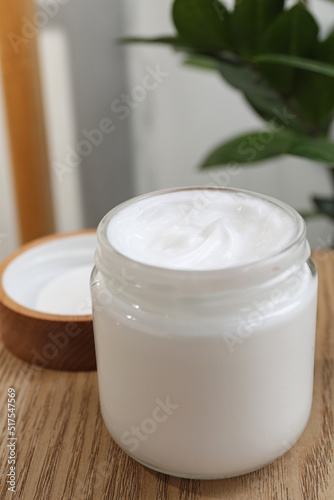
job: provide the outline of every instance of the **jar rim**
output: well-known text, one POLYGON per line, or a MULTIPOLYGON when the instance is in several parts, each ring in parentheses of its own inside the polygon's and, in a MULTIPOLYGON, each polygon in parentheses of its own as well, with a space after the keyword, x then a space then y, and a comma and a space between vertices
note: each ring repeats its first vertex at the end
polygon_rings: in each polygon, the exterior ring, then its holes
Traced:
POLYGON ((270 279, 283 272, 290 267, 300 267, 310 256, 310 248, 306 238, 306 226, 304 220, 295 209, 283 202, 272 197, 250 191, 234 188, 197 186, 165 189, 152 192, 132 198, 120 204, 108 212, 101 221, 97 229, 98 248, 95 257, 96 267, 108 276, 109 270, 115 267, 124 274, 134 274, 139 277, 167 282, 182 283, 188 280, 202 282, 215 282, 233 278, 234 283, 237 287, 241 277, 243 283, 246 277, 252 283, 264 281, 270 279), (224 268, 204 269, 176 269, 156 266, 141 262, 128 257, 117 250, 108 239, 107 234, 108 226, 112 218, 125 208, 137 202, 152 197, 182 191, 191 191, 189 190, 209 191, 225 191, 243 194, 264 200, 284 210, 296 222, 296 232, 293 240, 280 250, 267 256, 262 259, 243 264, 239 264, 224 268), (258 277, 261 269, 262 278, 258 277), (267 278, 263 279, 265 274, 267 278))

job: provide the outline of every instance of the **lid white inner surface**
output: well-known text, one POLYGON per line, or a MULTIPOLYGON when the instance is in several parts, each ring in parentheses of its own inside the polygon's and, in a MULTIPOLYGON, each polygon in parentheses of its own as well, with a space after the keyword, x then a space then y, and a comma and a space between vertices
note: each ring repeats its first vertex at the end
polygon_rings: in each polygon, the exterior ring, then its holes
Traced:
POLYGON ((90 292, 90 274, 94 265, 94 254, 96 246, 96 234, 80 234, 67 237, 57 238, 34 247, 21 254, 10 263, 3 274, 2 283, 5 292, 11 299, 24 307, 44 313, 62 315, 87 315, 92 313, 92 308, 90 292))

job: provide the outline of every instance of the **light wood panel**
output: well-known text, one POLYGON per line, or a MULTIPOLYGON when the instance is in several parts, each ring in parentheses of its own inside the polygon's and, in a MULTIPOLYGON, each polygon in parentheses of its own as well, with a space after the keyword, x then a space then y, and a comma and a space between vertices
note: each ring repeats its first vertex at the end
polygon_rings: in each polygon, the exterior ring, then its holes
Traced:
POLYGON ((0 0, 0 46, 3 84, 12 161, 13 174, 21 239, 22 243, 53 232, 54 227, 46 141, 38 61, 37 42, 38 25, 42 20, 35 16, 35 2, 31 0, 0 0))
MULTIPOLYGON (((17 474, 17 498, 33 500, 58 500, 62 499, 81 500, 156 500, 207 500, 211 499, 242 500, 327 500, 334 498, 334 424, 333 420, 334 398, 334 252, 316 252, 314 256, 320 277, 314 395, 311 417, 305 432, 295 446, 280 459, 260 470, 237 478, 211 481, 197 481, 174 478, 150 471, 131 459, 113 442, 104 425, 99 410, 96 372, 84 373, 57 372, 49 370, 39 371, 19 360, 2 348, 0 354, 1 407, 5 409, 7 398, 7 387, 15 387, 17 395, 17 447, 18 451, 17 474)), ((1 415, 2 443, 0 453, 1 498, 8 498, 4 479, 8 470, 6 440, 7 413, 2 410, 1 415)))

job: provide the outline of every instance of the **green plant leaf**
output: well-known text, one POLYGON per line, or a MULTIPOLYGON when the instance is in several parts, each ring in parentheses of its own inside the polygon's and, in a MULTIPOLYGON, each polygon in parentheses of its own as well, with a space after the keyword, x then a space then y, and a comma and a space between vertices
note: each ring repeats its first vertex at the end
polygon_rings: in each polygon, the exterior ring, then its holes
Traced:
POLYGON ((247 164, 261 161, 282 155, 290 155, 297 156, 325 163, 334 168, 334 144, 324 139, 313 139, 306 136, 296 134, 288 130, 278 131, 264 130, 256 132, 245 134, 226 142, 213 151, 205 160, 202 165, 203 168, 228 164, 234 162, 242 164, 247 164))
MULTIPOLYGON (((313 72, 299 71, 298 75, 295 81, 295 93, 296 99, 308 120, 321 130, 324 135, 327 135, 329 126, 334 116, 334 83, 332 77, 318 74, 313 72)), ((317 61, 321 61, 329 63, 334 67, 334 32, 332 32, 326 40, 317 43, 314 48, 314 52, 313 56, 317 61)))
POLYGON ((334 79, 334 65, 332 64, 326 63, 319 61, 303 58, 291 56, 280 54, 261 54, 253 58, 253 62, 268 62, 272 64, 276 64, 282 66, 297 68, 317 73, 321 75, 328 76, 334 79))
POLYGON ((258 62, 261 71, 270 82, 280 91, 286 93, 293 91, 295 70, 295 66, 281 59, 284 56, 308 57, 312 52, 313 47, 316 42, 319 29, 317 24, 312 16, 300 2, 288 11, 284 11, 277 17, 269 28, 262 40, 260 50, 261 56, 254 58, 254 62, 258 62), (278 58, 273 56, 279 54, 278 58))
POLYGON ((219 71, 228 83, 245 93, 250 94, 260 95, 264 97, 276 97, 277 95, 275 91, 271 88, 261 74, 257 71, 256 67, 246 64, 241 63, 239 64, 229 64, 224 61, 220 61, 218 69, 219 71))
POLYGON ((134 43, 157 44, 163 44, 170 45, 176 47, 188 49, 192 49, 194 47, 188 42, 187 42, 180 37, 174 36, 164 36, 160 37, 152 38, 130 37, 120 39, 120 43, 134 43))
POLYGON ((332 198, 319 197, 315 196, 314 198, 313 196, 313 200, 320 212, 332 218, 334 218, 334 199, 332 198))
POLYGON ((268 30, 261 43, 261 53, 279 53, 298 56, 303 56, 310 52, 319 32, 319 28, 314 18, 308 10, 299 2, 289 10, 283 12, 277 17, 268 30))
POLYGON ((318 209, 316 209, 314 210, 306 211, 302 210, 298 210, 299 214, 306 220, 316 217, 322 214, 321 213, 318 209))
POLYGON ((233 45, 236 51, 247 57, 258 52, 261 40, 270 25, 273 21, 283 9, 284 5, 284 0, 240 0, 236 2, 236 6, 231 16, 231 37, 233 45))
POLYGON ((300 133, 305 132, 304 127, 300 124, 299 119, 296 113, 291 113, 288 108, 281 95, 273 90, 255 67, 241 61, 235 62, 227 59, 223 60, 213 56, 197 55, 189 55, 185 63, 187 64, 211 70, 217 70, 229 84, 243 92, 247 101, 259 115, 267 121, 279 122, 300 133))
POLYGON ((196 55, 187 55, 186 64, 203 68, 217 70, 229 84, 245 93, 259 95, 269 97, 276 97, 277 94, 273 91, 257 70, 256 67, 244 63, 239 59, 236 61, 211 56, 195 54, 196 55))
POLYGON ((217 0, 175 0, 173 7, 173 20, 180 37, 190 44, 195 48, 218 51, 230 47, 229 38, 229 31, 228 26, 230 14, 222 3, 217 0))
POLYGON ((254 111, 266 121, 278 126, 284 125, 298 133, 301 134, 305 133, 304 126, 300 123, 298 115, 287 108, 286 104, 278 94, 277 97, 264 97, 260 95, 252 94, 244 94, 245 98, 248 103, 254 110, 254 111))
POLYGON ((291 139, 284 134, 275 133, 269 132, 270 136, 270 143, 265 145, 262 140, 268 132, 264 131, 258 132, 248 133, 226 142, 213 151, 206 159, 203 164, 202 168, 222 165, 226 165, 232 162, 236 162, 241 164, 245 164, 262 161, 282 154, 286 154, 291 145, 291 139))
POLYGON ((315 161, 319 162, 324 163, 333 168, 334 166, 334 143, 330 142, 325 139, 318 138, 314 139, 309 137, 305 137, 298 138, 292 144, 288 154, 305 158, 315 161))
POLYGON ((185 64, 191 66, 197 67, 202 69, 219 71, 219 62, 217 58, 212 56, 208 56, 199 54, 188 54, 188 55, 185 61, 185 64))

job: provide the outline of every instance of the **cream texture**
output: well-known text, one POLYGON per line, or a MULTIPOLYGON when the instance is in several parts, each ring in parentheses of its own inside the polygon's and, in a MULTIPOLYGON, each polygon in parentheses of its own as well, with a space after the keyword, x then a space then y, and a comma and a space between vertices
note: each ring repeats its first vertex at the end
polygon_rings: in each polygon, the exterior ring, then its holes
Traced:
POLYGON ((92 268, 90 264, 68 270, 57 276, 51 280, 41 289, 36 298, 36 310, 46 313, 61 315, 87 315, 92 314, 92 309, 89 285, 89 280, 92 268))
POLYGON ((296 233, 296 223, 293 217, 280 207, 270 202, 245 193, 225 190, 206 190, 177 191, 142 199, 124 208, 111 219, 107 232, 108 240, 118 252, 136 261, 158 267, 187 270, 220 269, 251 263, 277 253, 291 243, 296 233))
POLYGON ((89 284, 89 279, 94 260, 94 252, 96 245, 96 234, 79 233, 59 238, 59 237, 35 246, 22 253, 11 261, 4 273, 2 279, 2 284, 6 293, 11 299, 24 307, 43 313, 61 315, 86 315, 91 314, 92 308, 89 284))

